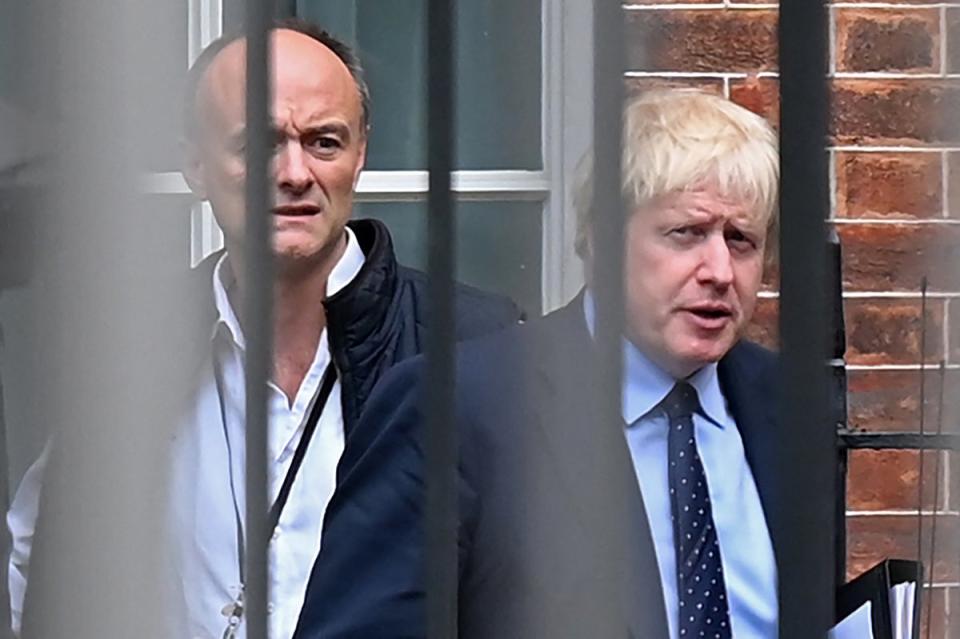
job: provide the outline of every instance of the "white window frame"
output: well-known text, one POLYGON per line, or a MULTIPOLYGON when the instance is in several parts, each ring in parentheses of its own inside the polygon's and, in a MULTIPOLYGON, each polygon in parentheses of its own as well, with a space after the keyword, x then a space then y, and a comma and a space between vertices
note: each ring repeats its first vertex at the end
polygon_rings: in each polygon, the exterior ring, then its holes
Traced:
MULTIPOLYGON (((542 138, 544 167, 542 171, 492 170, 453 172, 452 187, 458 199, 468 201, 542 201, 542 310, 546 312, 559 307, 571 299, 583 285, 582 267, 573 250, 576 222, 570 190, 575 167, 589 145, 592 132, 592 26, 591 4, 576 0, 542 0, 542 138)), ((426 171, 363 171, 355 194, 357 202, 408 202, 426 200, 428 175, 426 171)), ((191 64, 207 44, 222 34, 223 0, 188 0, 188 56, 191 64)), ((206 201, 191 208, 191 259, 194 264, 223 246, 223 236, 206 201)), ((144 190, 154 194, 185 194, 190 192, 179 172, 152 173, 145 177, 144 190)))

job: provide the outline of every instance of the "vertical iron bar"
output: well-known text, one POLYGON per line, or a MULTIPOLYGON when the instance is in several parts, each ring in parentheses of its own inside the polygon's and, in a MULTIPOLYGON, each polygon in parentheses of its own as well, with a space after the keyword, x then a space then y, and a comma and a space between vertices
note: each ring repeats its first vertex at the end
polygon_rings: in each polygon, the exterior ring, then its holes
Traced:
POLYGON ((277 18, 286 18, 298 16, 298 0, 276 0, 276 14, 277 18))
POLYGON ((916 561, 923 562, 923 502, 924 462, 925 408, 926 403, 925 386, 926 375, 925 371, 927 356, 926 346, 927 342, 926 333, 927 324, 926 320, 927 314, 927 279, 925 275, 921 280, 920 332, 919 383, 919 432, 921 445, 918 450, 918 477, 916 518, 917 522, 917 556, 916 561))
POLYGON ((621 182, 621 161, 624 57, 623 50, 623 22, 622 11, 617 3, 596 0, 594 4, 594 112, 593 127, 594 147, 593 204, 596 214, 593 287, 598 300, 597 335, 604 362, 608 366, 605 381, 612 385, 602 387, 608 392, 618 419, 620 414, 620 396, 621 361, 620 338, 623 326, 623 302, 622 298, 624 206, 621 182))
POLYGON ((247 342, 247 357, 245 365, 246 403, 245 446, 246 453, 245 514, 245 585, 244 614, 248 637, 254 639, 267 637, 266 606, 268 591, 267 547, 268 543, 267 455, 268 423, 266 382, 271 371, 271 344, 273 273, 270 216, 265 213, 270 209, 268 177, 270 143, 268 139, 268 107, 270 99, 268 38, 272 4, 258 0, 246 0, 245 7, 246 46, 246 201, 244 265, 247 288, 243 308, 244 326, 247 342))
POLYGON ((178 399, 186 395, 181 331, 194 309, 181 305, 179 278, 161 260, 166 222, 157 220, 158 203, 138 193, 138 176, 147 168, 142 123, 163 123, 159 108, 142 95, 144 78, 157 78, 156 57, 183 27, 166 21, 162 3, 54 2, 19 3, 28 22, 12 24, 23 36, 11 88, 25 93, 16 96, 44 134, 36 140, 41 199, 30 208, 37 222, 37 287, 27 296, 31 358, 16 365, 44 384, 29 389, 30 423, 52 437, 30 558, 22 637, 45 639, 137 636, 146 639, 172 636, 163 609, 166 581, 164 555, 166 454, 175 426, 178 399), (176 316, 177 322, 165 322, 162 339, 144 339, 144 328, 176 316), (144 28, 150 28, 151 42, 143 42, 144 28))
MULTIPOLYGON (((941 473, 940 475, 941 458, 944 452, 936 448, 935 452, 934 489, 931 518, 931 538, 929 551, 928 574, 926 589, 926 614, 927 623, 925 635, 925 639, 929 639, 932 631, 932 599, 936 554, 937 527, 938 515, 937 511, 940 495, 941 473)), ((944 386, 946 382, 945 373, 945 361, 941 359, 938 370, 939 387, 937 421, 936 432, 938 436, 943 434, 944 386)), ((919 453, 922 457, 924 453, 922 447, 919 453)))
POLYGON ((829 212, 827 129, 829 102, 827 91, 827 14, 824 0, 782 0, 779 18, 781 118, 781 285, 780 320, 782 355, 780 420, 782 441, 777 462, 781 470, 780 503, 790 505, 776 512, 772 523, 778 544, 779 577, 780 635, 783 639, 824 637, 834 618, 834 540, 835 522, 835 425, 829 417, 827 367, 828 348, 826 319, 829 315, 825 218, 829 212))
POLYGON ((458 440, 454 422, 454 379, 453 285, 455 237, 454 203, 451 191, 451 174, 454 156, 454 57, 455 45, 453 0, 430 0, 428 4, 428 160, 429 182, 428 207, 428 258, 430 329, 426 344, 426 375, 429 403, 425 408, 426 428, 424 445, 426 488, 425 503, 427 636, 431 639, 451 639, 457 636, 458 553, 457 542, 458 497, 457 492, 458 440))
MULTIPOLYGON (((593 86, 593 210, 594 214, 591 287, 596 299, 598 366, 597 385, 592 389, 598 410, 597 423, 607 427, 597 430, 611 467, 623 456, 616 453, 623 445, 621 400, 622 380, 622 340, 624 319, 623 286, 623 261, 625 208, 622 185, 622 153, 625 56, 624 51, 623 12, 619 2, 595 0, 593 6, 594 51, 593 86)), ((596 524, 602 530, 596 538, 609 540, 609 547, 599 548, 602 564, 598 567, 607 577, 608 589, 603 593, 604 609, 592 623, 598 636, 623 635, 623 593, 628 587, 624 568, 628 563, 627 553, 630 536, 626 513, 628 485, 616 479, 633 476, 632 469, 618 468, 604 474, 613 479, 595 499, 604 506, 605 517, 596 524)))
POLYGON ((835 505, 835 570, 834 577, 838 585, 846 582, 846 545, 847 539, 845 523, 847 486, 846 482, 849 459, 848 449, 843 445, 839 435, 839 431, 846 431, 848 422, 847 391, 848 387, 846 371, 845 353, 846 349, 845 322, 842 291, 843 287, 842 248, 837 230, 832 228, 828 232, 828 245, 830 293, 830 301, 832 305, 832 318, 831 329, 832 333, 831 366, 831 414, 834 427, 837 458, 837 467, 835 505))
POLYGON ((834 498, 836 523, 834 541, 834 578, 837 585, 845 583, 847 566, 846 564, 847 532, 845 527, 847 486, 847 476, 849 465, 849 449, 843 445, 839 437, 835 436, 837 464, 836 488, 837 492, 834 498))

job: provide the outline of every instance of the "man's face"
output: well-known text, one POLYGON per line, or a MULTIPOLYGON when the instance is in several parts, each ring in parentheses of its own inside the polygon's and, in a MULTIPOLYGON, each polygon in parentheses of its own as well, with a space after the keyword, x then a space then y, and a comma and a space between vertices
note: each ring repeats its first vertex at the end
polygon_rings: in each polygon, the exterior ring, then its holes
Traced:
MULTIPOLYGON (((340 247, 344 228, 352 210, 353 192, 365 159, 366 136, 361 119, 362 107, 358 90, 347 68, 328 48, 308 36, 288 30, 278 30, 271 35, 273 92, 271 99, 274 147, 272 163, 272 210, 263 213, 273 216, 273 249, 281 262, 325 259, 340 247)), ((216 219, 224 231, 228 249, 234 252, 243 246, 246 169, 244 155, 246 140, 245 101, 245 43, 241 40, 228 45, 212 62, 199 86, 197 105, 202 130, 194 148, 194 159, 187 168, 193 189, 210 200, 216 219)))
POLYGON ((763 272, 767 218, 756 214, 739 201, 723 197, 713 187, 670 194, 632 214, 626 224, 625 279, 626 328, 629 339, 660 367, 677 378, 685 378, 706 364, 720 360, 739 339, 754 310, 763 272))

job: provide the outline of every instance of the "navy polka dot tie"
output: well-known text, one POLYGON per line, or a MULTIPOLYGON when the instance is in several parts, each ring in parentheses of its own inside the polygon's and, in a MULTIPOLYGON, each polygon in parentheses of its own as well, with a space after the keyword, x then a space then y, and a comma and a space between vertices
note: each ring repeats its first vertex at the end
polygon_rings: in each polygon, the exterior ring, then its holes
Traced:
POLYGON ((676 555, 679 608, 678 633, 680 637, 716 639, 731 638, 729 612, 717 534, 713 520, 706 476, 697 448, 692 415, 701 409, 695 388, 680 381, 660 404, 669 419, 668 453, 669 461, 669 486, 676 555))

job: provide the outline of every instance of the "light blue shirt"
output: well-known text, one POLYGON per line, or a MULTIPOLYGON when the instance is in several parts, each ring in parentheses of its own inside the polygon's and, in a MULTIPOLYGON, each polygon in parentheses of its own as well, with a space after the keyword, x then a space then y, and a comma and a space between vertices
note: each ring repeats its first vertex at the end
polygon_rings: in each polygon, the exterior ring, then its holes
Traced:
MULTIPOLYGON (((707 480, 720 547, 731 618, 732 636, 738 639, 773 639, 778 635, 777 576, 772 544, 753 475, 748 465, 739 431, 729 411, 720 387, 716 363, 699 370, 687 380, 697 391, 706 418, 698 414, 693 421, 699 450, 707 480)), ((667 432, 668 422, 664 413, 652 412, 677 381, 654 364, 631 342, 623 339, 624 367, 622 414, 628 427, 625 433, 648 519, 656 552, 671 639, 677 639, 678 598, 675 551, 669 496, 667 432)), ((592 335, 595 327, 593 298, 588 292, 583 302, 586 320, 592 335)))

